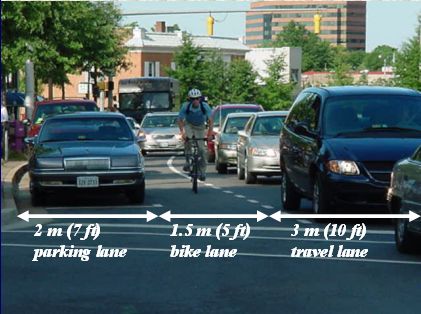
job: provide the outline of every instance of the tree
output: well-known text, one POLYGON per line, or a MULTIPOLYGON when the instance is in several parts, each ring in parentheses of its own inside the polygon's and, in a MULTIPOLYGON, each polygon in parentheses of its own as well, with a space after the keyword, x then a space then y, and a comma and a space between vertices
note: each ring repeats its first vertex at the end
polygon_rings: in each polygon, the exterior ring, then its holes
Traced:
POLYGON ((176 65, 176 69, 165 69, 168 75, 179 80, 180 82, 180 91, 181 99, 186 99, 188 90, 192 88, 197 88, 202 90, 206 87, 203 73, 205 66, 205 59, 202 50, 198 47, 194 46, 191 35, 183 32, 182 45, 174 54, 174 61, 176 65))
POLYGON ((391 47, 387 45, 382 45, 377 47, 370 53, 366 54, 366 55, 363 62, 364 68, 369 70, 370 71, 380 71, 384 65, 392 65, 395 52, 396 52, 396 48, 391 47))
POLYGON ((403 44, 402 48, 397 55, 395 75, 396 75, 395 81, 398 86, 406 87, 414 89, 421 91, 421 13, 418 17, 418 26, 416 31, 416 35, 403 44))
POLYGON ((203 94, 208 96, 210 104, 221 104, 226 98, 227 93, 226 86, 226 70, 227 66, 223 60, 222 55, 217 52, 213 51, 206 54, 205 60, 203 65, 204 85, 203 94))
POLYGON ((347 52, 345 48, 341 46, 337 46, 335 49, 335 57, 333 67, 333 74, 331 75, 329 85, 335 85, 339 86, 350 85, 353 83, 353 79, 350 73, 351 67, 346 61, 347 52))
POLYGON ((229 65, 227 69, 227 79, 226 83, 227 87, 227 96, 226 100, 232 103, 240 103, 255 102, 258 91, 258 86, 256 82, 257 74, 253 69, 251 64, 247 60, 241 59, 234 59, 229 65))
POLYGON ((302 47, 302 70, 305 71, 313 70, 318 71, 328 68, 332 63, 332 56, 329 42, 323 41, 315 34, 305 29, 304 25, 291 21, 290 21, 277 36, 272 45, 274 47, 302 47))
POLYGON ((263 106, 267 110, 278 110, 287 109, 291 106, 292 102, 292 92, 294 88, 294 84, 290 83, 285 83, 285 79, 282 74, 286 66, 283 55, 275 57, 267 62, 266 63, 267 67, 267 71, 268 77, 263 79, 264 85, 259 90, 259 94, 257 100, 257 102, 263 106))

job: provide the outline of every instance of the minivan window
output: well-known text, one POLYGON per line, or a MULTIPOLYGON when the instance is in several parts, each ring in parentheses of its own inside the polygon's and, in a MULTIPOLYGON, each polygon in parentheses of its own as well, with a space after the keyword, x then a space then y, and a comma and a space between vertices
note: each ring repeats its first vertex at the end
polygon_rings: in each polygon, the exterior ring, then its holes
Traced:
POLYGON ((295 126, 299 123, 306 123, 310 131, 314 131, 318 128, 318 124, 319 110, 321 102, 320 96, 312 93, 303 93, 298 96, 294 106, 288 118, 287 127, 293 130, 295 126))
POLYGON ((359 133, 391 131, 392 132, 398 131, 417 132, 421 132, 421 97, 406 96, 384 95, 365 95, 332 97, 327 99, 325 106, 323 128, 325 136, 339 136, 359 133))
POLYGON ((420 162, 421 162, 421 147, 419 147, 415 154, 414 153, 413 160, 420 162))

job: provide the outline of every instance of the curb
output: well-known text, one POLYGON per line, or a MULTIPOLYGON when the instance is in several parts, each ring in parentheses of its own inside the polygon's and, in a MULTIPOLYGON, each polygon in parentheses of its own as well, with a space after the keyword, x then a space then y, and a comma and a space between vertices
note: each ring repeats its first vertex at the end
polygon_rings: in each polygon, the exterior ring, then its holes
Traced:
POLYGON ((18 189, 18 185, 23 176, 27 171, 28 167, 27 162, 14 168, 10 171, 2 182, 5 199, 4 202, 5 207, 1 209, 1 225, 4 226, 9 224, 14 221, 17 221, 17 217, 18 213, 15 200, 15 195, 18 189))

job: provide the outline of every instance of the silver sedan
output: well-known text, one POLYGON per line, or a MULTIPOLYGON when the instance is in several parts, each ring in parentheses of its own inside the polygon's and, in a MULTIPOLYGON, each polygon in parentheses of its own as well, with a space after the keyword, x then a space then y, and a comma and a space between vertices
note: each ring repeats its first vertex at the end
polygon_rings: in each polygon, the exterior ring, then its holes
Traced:
POLYGON ((139 138, 143 138, 142 149, 142 153, 145 154, 149 152, 170 151, 184 151, 184 143, 179 133, 179 129, 177 125, 177 121, 178 113, 174 112, 159 112, 146 114, 141 124, 141 130, 139 134, 139 138))
POLYGON ((215 160, 216 170, 221 174, 227 172, 227 166, 235 166, 237 163, 237 148, 236 148, 238 137, 238 132, 244 129, 247 122, 252 115, 252 112, 242 112, 240 113, 234 113, 228 114, 221 129, 222 131, 216 136, 215 143, 215 160))
POLYGON ((284 121, 288 113, 287 111, 268 111, 264 112, 254 113, 246 125, 244 131, 240 131, 237 143, 237 174, 239 179, 245 179, 246 184, 255 183, 257 179, 257 175, 263 175, 267 176, 280 175, 279 142, 279 135, 284 121))

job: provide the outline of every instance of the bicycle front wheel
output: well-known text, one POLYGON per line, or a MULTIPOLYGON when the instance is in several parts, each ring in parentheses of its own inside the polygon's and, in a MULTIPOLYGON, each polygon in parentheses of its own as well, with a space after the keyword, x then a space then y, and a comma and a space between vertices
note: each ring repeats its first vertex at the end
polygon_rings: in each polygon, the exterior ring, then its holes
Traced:
POLYGON ((197 164, 196 162, 193 166, 192 173, 192 188, 193 192, 197 194, 198 190, 198 169, 197 164))

